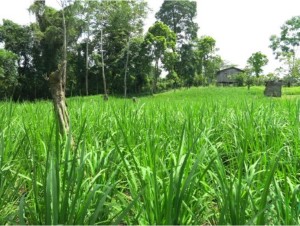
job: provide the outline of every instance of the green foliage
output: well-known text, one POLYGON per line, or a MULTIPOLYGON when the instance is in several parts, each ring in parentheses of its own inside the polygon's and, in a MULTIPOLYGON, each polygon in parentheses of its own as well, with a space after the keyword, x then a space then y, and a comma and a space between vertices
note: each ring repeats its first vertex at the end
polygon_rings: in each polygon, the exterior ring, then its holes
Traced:
POLYGON ((174 89, 179 88, 181 85, 181 80, 176 72, 174 70, 170 72, 169 72, 166 77, 169 82, 169 88, 174 89))
POLYGON ((5 49, 0 49, 0 97, 4 97, 9 98, 12 96, 15 89, 18 84, 17 64, 18 56, 15 54, 9 51, 3 50, 5 49))
POLYGON ((281 79, 275 74, 273 73, 269 73, 265 76, 264 80, 265 78, 265 81, 270 81, 277 80, 281 79))
POLYGON ((216 41, 211 37, 207 36, 205 36, 196 39, 188 44, 183 44, 180 49, 180 61, 177 62, 176 67, 178 73, 181 77, 184 82, 185 86, 198 85, 207 85, 212 83, 215 78, 216 73, 220 68, 222 60, 219 56, 215 54, 216 50, 215 45, 216 41))
POLYGON ((143 45, 144 43, 144 38, 142 37, 135 37, 130 39, 129 57, 128 66, 128 74, 130 75, 128 83, 128 91, 132 93, 140 93, 143 86, 145 86, 146 82, 146 76, 150 74, 151 68, 150 60, 146 55, 145 49, 143 45))
POLYGON ((171 71, 177 58, 176 53, 174 52, 176 41, 176 35, 168 26, 161 22, 157 22, 151 27, 150 27, 145 37, 144 43, 144 47, 147 55, 151 60, 155 62, 155 75, 154 73, 152 92, 156 92, 156 83, 159 76, 159 61, 163 62, 166 68, 171 71))
POLYGON ((196 51, 196 62, 197 74, 201 74, 205 78, 210 81, 214 78, 216 73, 220 68, 220 57, 214 55, 216 50, 215 48, 216 42, 212 37, 208 36, 203 36, 195 41, 196 51))
POLYGON ((183 82, 185 86, 189 87, 193 85, 204 85, 211 84, 215 78, 215 74, 220 68, 219 57, 215 55, 215 41, 212 37, 206 36, 197 39, 198 24, 194 22, 197 10, 197 2, 186 0, 184 1, 164 1, 159 11, 156 15, 156 18, 166 24, 174 31, 177 36, 176 51, 178 56, 174 69, 183 82))
POLYGON ((298 78, 299 76, 299 57, 297 54, 299 50, 300 36, 299 37, 300 27, 300 16, 295 16, 285 22, 283 26, 281 27, 281 31, 279 36, 273 35, 271 36, 270 41, 271 43, 269 47, 272 49, 277 59, 283 61, 288 68, 286 75, 291 77, 298 78))
POLYGON ((247 73, 245 80, 245 85, 247 85, 247 86, 250 90, 250 86, 252 86, 254 84, 255 80, 253 77, 254 76, 252 76, 248 74, 247 73))
POLYGON ((182 44, 186 41, 191 41, 197 37, 198 25, 194 22, 197 12, 197 2, 195 1, 183 0, 185 1, 169 1, 165 0, 159 10, 156 14, 156 19, 160 20, 165 24, 169 26, 177 36, 178 42, 182 44))
POLYGON ((249 90, 251 86, 255 85, 260 86, 264 85, 266 80, 267 80, 265 76, 256 77, 252 75, 250 70, 247 68, 246 67, 245 72, 242 72, 232 75, 232 77, 234 80, 237 86, 241 87, 242 86, 246 85, 248 87, 248 91, 249 90))
MULTIPOLYGON (((96 4, 91 15, 94 22, 91 33, 94 38, 92 44, 99 55, 101 55, 100 50, 101 28, 103 31, 103 49, 105 50, 104 55, 105 70, 107 73, 108 88, 114 92, 122 93, 124 88, 123 85, 127 53, 128 42, 131 43, 137 41, 132 39, 139 38, 142 36, 143 30, 143 21, 147 13, 147 5, 145 1, 139 1, 102 1, 94 4, 96 4)), ((135 67, 134 65, 140 64, 140 59, 144 56, 142 55, 136 56, 136 54, 143 54, 142 50, 135 53, 129 49, 131 55, 129 55, 128 70, 130 77, 131 69, 135 67)), ((139 84, 144 85, 143 80, 144 82, 146 74, 143 73, 138 75, 139 84)), ((145 63, 148 61, 144 58, 142 61, 145 63)), ((137 72, 135 71, 132 77, 136 76, 137 72)), ((148 64, 145 68, 148 72, 148 64)), ((133 49, 137 47, 135 43, 133 49)), ((128 90, 133 90, 130 86, 128 90)), ((142 89, 140 85, 138 89, 142 89)))
POLYGON ((245 81, 246 76, 245 73, 239 73, 232 75, 232 76, 237 86, 243 86, 245 81))
POLYGON ((41 58, 39 54, 39 46, 36 45, 36 39, 33 39, 34 27, 33 25, 29 26, 22 26, 15 23, 9 20, 3 20, 3 24, 0 26, 0 42, 3 42, 5 49, 12 52, 18 56, 17 64, 18 80, 19 85, 15 88, 13 99, 32 99, 36 97, 38 91, 40 97, 45 97, 45 81, 38 74, 39 68, 36 64, 39 60, 41 58))
MULTIPOLYGON (((143 0, 131 1, 72 1, 66 0, 60 1, 61 9, 57 10, 46 5, 46 1, 34 1, 29 10, 35 17, 37 21, 27 26, 22 26, 8 20, 3 20, 3 25, 0 26, 0 43, 4 45, 5 49, 15 53, 18 57, 17 63, 18 85, 14 91, 13 100, 31 100, 50 97, 47 81, 44 79, 52 72, 56 70, 59 63, 64 57, 63 45, 64 39, 63 18, 65 18, 66 26, 67 56, 67 79, 66 94, 70 96, 86 94, 96 94, 103 93, 102 68, 103 65, 109 93, 118 94, 124 91, 126 73, 126 84, 129 94, 153 91, 162 71, 166 71, 170 79, 166 81, 162 79, 161 89, 173 87, 213 84, 216 71, 220 68, 221 58, 215 54, 215 40, 211 37, 205 37, 197 38, 198 25, 194 22, 197 9, 197 1, 164 1, 156 17, 159 21, 151 27, 146 35, 143 34, 144 20, 148 12, 147 2, 143 0), (104 50, 102 58, 102 46, 104 50)), ((2 99, 4 94, 0 94, 2 99)))
POLYGON ((263 71, 262 67, 266 65, 267 65, 268 61, 267 56, 263 54, 260 52, 257 52, 253 53, 247 61, 247 62, 249 65, 249 70, 254 73, 256 77, 259 77, 260 75, 263 71))
MULTIPOLYGON (((37 14, 41 11, 36 12, 37 21, 37 26, 33 26, 34 30, 34 37, 40 50, 35 50, 42 56, 41 60, 36 62, 38 67, 40 68, 42 74, 46 73, 48 75, 52 72, 56 70, 59 62, 62 58, 63 35, 63 31, 62 24, 63 24, 62 11, 58 11, 50 7, 45 6, 41 14, 37 14)), ((78 9, 71 5, 65 8, 65 13, 67 30, 67 34, 68 46, 75 42, 79 39, 80 31, 81 21, 75 18, 75 13, 74 11, 78 9)), ((38 4, 37 0, 34 4, 38 4)))
POLYGON ((156 61, 162 58, 164 55, 167 49, 173 50, 175 47, 176 42, 176 38, 175 33, 170 30, 168 26, 161 22, 157 22, 151 27, 150 27, 145 37, 145 41, 149 55, 153 57, 151 58, 156 61))
POLYGON ((300 16, 295 16, 285 22, 285 24, 281 27, 281 31, 280 36, 273 35, 270 39, 271 43, 270 47, 273 51, 277 58, 281 56, 285 53, 291 53, 296 54, 296 49, 299 45, 300 39, 297 32, 299 32, 300 26, 300 16))
POLYGON ((183 44, 180 49, 180 60, 176 65, 176 70, 177 70, 180 77, 183 81, 185 86, 190 86, 193 84, 193 80, 197 70, 196 71, 196 66, 198 63, 195 50, 194 51, 193 44, 191 43, 189 44, 183 44))
POLYGON ((29 62, 30 48, 31 38, 30 27, 26 26, 22 26, 15 23, 9 20, 8 20, 3 19, 3 23, 0 27, 0 42, 4 43, 4 45, 5 49, 10 51, 20 56, 21 57, 23 57, 23 61, 24 67, 28 67, 29 62))

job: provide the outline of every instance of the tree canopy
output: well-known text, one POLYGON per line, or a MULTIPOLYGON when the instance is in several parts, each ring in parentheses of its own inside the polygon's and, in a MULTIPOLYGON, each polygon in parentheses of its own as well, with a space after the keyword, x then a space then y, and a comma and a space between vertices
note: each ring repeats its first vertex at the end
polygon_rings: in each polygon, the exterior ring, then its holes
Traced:
POLYGON ((249 65, 250 71, 254 73, 256 77, 260 77, 259 76, 263 71, 262 67, 266 65, 268 63, 268 59, 266 55, 261 53, 262 52, 254 52, 250 57, 247 62, 249 65))
POLYGON ((194 39, 197 37, 198 25, 194 21, 197 14, 197 2, 188 0, 184 1, 172 1, 164 0, 164 1, 160 9, 156 14, 156 19, 161 21, 167 25, 174 31, 177 36, 178 41, 181 43, 185 41, 189 41, 194 39))
POLYGON ((155 75, 154 73, 152 92, 156 92, 156 85, 157 79, 159 76, 159 61, 164 62, 165 68, 171 70, 172 66, 172 52, 174 55, 174 51, 176 42, 176 36, 175 34, 168 26, 161 22, 157 22, 151 27, 150 27, 145 37, 145 43, 144 45, 146 50, 147 56, 155 62, 155 75))
POLYGON ((299 59, 298 55, 300 42, 300 16, 295 16, 285 22, 281 27, 281 31, 279 35, 273 35, 269 38, 271 43, 269 47, 273 50, 273 52, 277 59, 284 62, 288 67, 288 71, 286 74, 286 76, 297 78, 300 75, 299 70, 299 63, 297 63, 299 59))
POLYGON ((16 63, 18 59, 18 56, 10 51, 8 51, 4 49, 0 49, 0 95, 4 97, 9 98, 12 96, 15 89, 18 84, 18 80, 17 76, 18 76, 16 63))

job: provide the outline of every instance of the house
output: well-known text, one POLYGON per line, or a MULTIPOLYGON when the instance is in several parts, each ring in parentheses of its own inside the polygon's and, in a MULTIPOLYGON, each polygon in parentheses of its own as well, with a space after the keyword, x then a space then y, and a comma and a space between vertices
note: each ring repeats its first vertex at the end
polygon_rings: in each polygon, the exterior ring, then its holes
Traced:
POLYGON ((216 75, 217 85, 222 86, 222 85, 224 86, 236 83, 232 75, 238 74, 239 73, 243 73, 244 71, 238 68, 234 67, 231 67, 224 69, 217 72, 216 75))

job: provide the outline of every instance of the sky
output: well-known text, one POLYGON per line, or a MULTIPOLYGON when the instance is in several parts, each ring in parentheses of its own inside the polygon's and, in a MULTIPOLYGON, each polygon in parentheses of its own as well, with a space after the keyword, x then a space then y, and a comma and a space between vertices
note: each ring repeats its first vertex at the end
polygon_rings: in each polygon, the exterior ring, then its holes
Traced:
MULTIPOLYGON (((206 35, 213 37, 216 41, 216 45, 219 50, 218 53, 223 59, 242 68, 246 67, 247 59, 255 52, 260 51, 268 56, 269 63, 264 69, 265 73, 273 72, 281 64, 274 57, 273 53, 269 47, 270 43, 269 39, 271 35, 280 33, 280 27, 291 17, 300 15, 300 0, 197 0, 197 17, 195 21, 199 24, 199 37, 206 35)), ((2 24, 2 18, 12 20, 17 23, 22 24, 28 24, 34 21, 34 16, 29 14, 27 9, 35 0, 0 0, 0 20, 2 24)), ((147 28, 155 22, 155 14, 159 9, 164 0, 148 0, 149 7, 152 8, 152 12, 149 13, 148 18, 145 22, 147 28)), ((57 6, 57 0, 47 0, 46 3, 52 6, 57 6)))

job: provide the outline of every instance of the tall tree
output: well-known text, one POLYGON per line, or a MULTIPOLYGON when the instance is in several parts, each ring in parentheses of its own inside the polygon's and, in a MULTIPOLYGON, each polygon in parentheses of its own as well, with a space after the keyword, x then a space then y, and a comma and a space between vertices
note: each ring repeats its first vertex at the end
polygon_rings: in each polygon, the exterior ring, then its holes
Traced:
POLYGON ((155 93, 157 80, 159 76, 159 61, 163 62, 165 57, 168 52, 174 52, 176 41, 176 36, 175 34, 168 26, 161 22, 157 22, 151 27, 150 27, 145 37, 145 45, 147 50, 147 54, 151 57, 155 64, 155 71, 152 83, 152 93, 155 93))
POLYGON ((62 22, 63 36, 63 60, 63 64, 62 69, 63 67, 62 80, 63 94, 65 98, 66 85, 67 75, 67 28, 65 14, 65 9, 67 5, 67 0, 60 0, 62 18, 62 22))
POLYGON ((69 22, 74 18, 72 8, 75 5, 68 5, 67 0, 60 0, 61 10, 59 11, 46 6, 44 2, 40 2, 36 0, 30 10, 35 13, 37 18, 38 26, 36 31, 36 35, 39 39, 41 48, 41 52, 44 60, 45 70, 46 74, 49 75, 49 82, 50 90, 52 95, 55 113, 59 126, 61 135, 65 135, 69 133, 69 120, 66 102, 66 91, 67 69, 67 49, 68 41, 73 41, 77 39, 79 35, 74 31, 72 26, 68 27, 69 22), (68 40, 66 38, 69 33, 68 40))
POLYGON ((208 36, 202 36, 204 37, 198 38, 187 44, 182 45, 180 52, 181 57, 178 64, 179 72, 186 86, 191 86, 196 79, 196 85, 203 84, 211 83, 214 77, 215 73, 219 68, 221 64, 218 64, 219 58, 215 54, 216 50, 215 46, 216 42, 212 37, 208 36))
POLYGON ((37 44, 35 45, 39 47, 35 50, 40 52, 39 53, 35 53, 41 57, 34 59, 37 63, 36 62, 36 67, 40 67, 41 72, 39 73, 48 75, 52 72, 56 70, 58 65, 67 57, 67 53, 65 51, 65 46, 69 47, 75 44, 81 34, 82 26, 82 22, 76 18, 76 5, 65 5, 63 10, 57 10, 50 7, 44 5, 42 1, 36 0, 32 6, 30 7, 30 11, 36 15, 37 19, 37 24, 32 24, 32 28, 34 31, 34 36, 33 38, 37 44), (66 29, 63 29, 65 25, 66 29))
POLYGON ((125 68, 124 81, 124 96, 126 99, 127 95, 127 80, 128 68, 128 64, 130 52, 130 37, 127 44, 127 46, 126 53, 127 51, 126 58, 125 68))
POLYGON ((177 45, 178 61, 175 66, 174 71, 176 74, 172 73, 175 77, 179 76, 183 80, 191 84, 194 76, 194 68, 190 61, 184 59, 186 56, 190 60, 194 59, 193 52, 193 40, 197 39, 198 24, 194 21, 196 17, 197 13, 197 2, 188 0, 176 1, 172 1, 164 0, 163 4, 161 5, 160 9, 156 14, 156 19, 162 22, 170 27, 175 33, 177 37, 177 45), (186 77, 187 73, 192 73, 187 76, 186 77))
POLYGON ((137 37, 135 37, 131 39, 130 46, 130 57, 128 61, 128 74, 130 78, 127 85, 128 85, 128 89, 137 93, 142 91, 142 87, 147 86, 147 77, 150 73, 152 68, 151 67, 151 60, 147 55, 146 49, 144 45, 144 38, 141 36, 137 37))
POLYGON ((295 77, 299 75, 299 71, 298 71, 296 62, 299 57, 297 54, 299 52, 300 38, 300 16, 295 16, 288 20, 281 26, 281 30, 280 35, 276 36, 277 35, 272 35, 270 39, 271 43, 269 47, 273 50, 273 52, 277 59, 281 61, 283 61, 287 64, 289 72, 289 76, 295 77))
POLYGON ((28 26, 22 26, 17 24, 12 21, 3 19, 3 25, 0 26, 0 42, 3 42, 4 44, 5 49, 11 51, 19 56, 18 65, 20 69, 22 66, 25 68, 29 67, 30 61, 30 55, 31 51, 30 47, 31 41, 31 36, 30 27, 28 26))
POLYGON ((143 29, 143 21, 146 16, 147 10, 147 3, 143 0, 139 0, 137 1, 103 1, 99 3, 99 7, 95 11, 95 37, 93 41, 99 53, 101 45, 101 29, 103 32, 103 47, 105 51, 104 57, 108 86, 109 90, 120 93, 125 90, 124 81, 125 83, 125 72, 127 71, 126 66, 127 56, 130 57, 130 47, 128 50, 128 44, 132 38, 142 35, 143 29))
POLYGON ((103 41, 103 31, 101 28, 100 32, 100 36, 101 36, 100 40, 100 44, 101 60, 102 76, 103 80, 104 94, 104 100, 108 100, 107 84, 106 80, 105 71, 104 56, 103 41))
MULTIPOLYGON (((19 25, 9 20, 3 20, 3 23, 0 27, 0 42, 4 43, 4 48, 18 55, 17 66, 18 64, 18 79, 19 85, 14 93, 14 98, 26 98, 31 99, 36 98, 37 82, 36 71, 33 64, 34 52, 35 45, 31 26, 23 25, 19 25)), ((39 80, 40 84, 39 86, 42 87, 46 83, 39 80)), ((42 92, 40 96, 44 96, 42 92)))
POLYGON ((167 25, 176 33, 178 42, 181 44, 185 42, 191 41, 197 37, 198 25, 194 20, 197 14, 197 2, 195 1, 186 0, 178 1, 174 1, 164 0, 164 1, 160 9, 156 14, 156 19, 161 21, 167 25))
POLYGON ((177 63, 176 68, 177 68, 177 72, 179 75, 182 81, 184 86, 190 87, 193 83, 194 78, 197 72, 197 57, 195 51, 194 45, 192 42, 187 44, 183 44, 180 49, 180 59, 177 63))
POLYGON ((211 62, 212 62, 214 56, 215 50, 216 41, 211 37, 209 36, 203 36, 195 41, 196 52, 196 56, 197 62, 196 61, 197 69, 197 73, 203 76, 208 83, 212 80, 212 76, 214 76, 210 73, 209 69, 213 69, 209 66, 212 66, 211 62))
POLYGON ((87 96, 89 93, 89 74, 90 60, 90 56, 93 52, 94 46, 90 44, 92 38, 93 40, 94 26, 95 20, 95 16, 94 12, 95 10, 99 5, 100 4, 96 1, 78 1, 77 4, 80 10, 79 11, 77 16, 79 17, 82 22, 82 26, 81 39, 84 40, 80 43, 85 45, 85 92, 87 96))
POLYGON ((247 62, 249 66, 250 72, 253 72, 258 79, 259 76, 263 71, 262 67, 268 64, 268 60, 267 56, 263 54, 260 52, 254 52, 250 57, 247 62))

